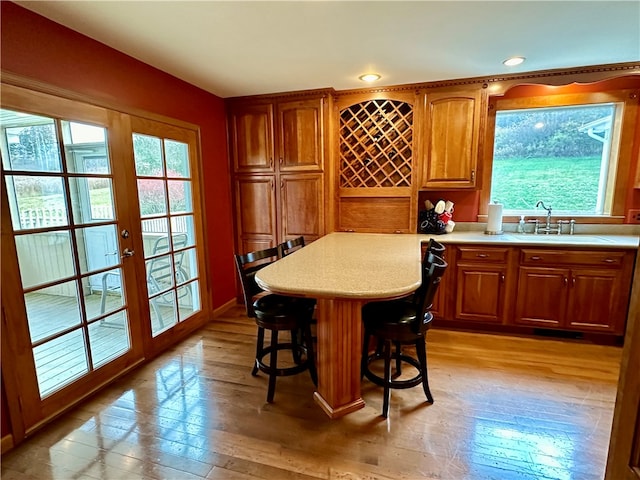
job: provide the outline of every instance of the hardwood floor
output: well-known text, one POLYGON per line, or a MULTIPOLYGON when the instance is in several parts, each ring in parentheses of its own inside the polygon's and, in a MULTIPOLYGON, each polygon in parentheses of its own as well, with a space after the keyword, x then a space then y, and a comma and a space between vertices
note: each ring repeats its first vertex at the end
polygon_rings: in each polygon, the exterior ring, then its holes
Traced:
POLYGON ((29 478, 48 479, 156 479, 465 479, 526 480, 533 479, 594 480, 603 478, 612 419, 621 353, 620 347, 593 345, 578 341, 491 335, 432 329, 427 336, 430 382, 435 404, 426 404, 422 387, 392 391, 390 419, 381 419, 382 389, 364 379, 362 389, 366 407, 341 419, 329 420, 312 399, 313 385, 307 373, 278 379, 274 404, 265 404, 267 380, 263 374, 251 377, 256 331, 255 324, 244 316, 244 308, 236 307, 158 358, 113 385, 53 423, 2 458, 1 473, 4 480, 29 478))

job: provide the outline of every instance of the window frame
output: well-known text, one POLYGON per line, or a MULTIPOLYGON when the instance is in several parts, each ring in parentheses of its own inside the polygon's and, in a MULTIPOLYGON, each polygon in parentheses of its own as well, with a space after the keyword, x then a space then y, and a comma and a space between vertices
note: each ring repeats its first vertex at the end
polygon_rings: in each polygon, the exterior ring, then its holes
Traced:
MULTIPOLYGON (((608 188, 606 194, 610 198, 611 206, 609 214, 596 215, 560 214, 553 217, 574 218, 585 223, 623 223, 625 219, 625 206, 629 183, 629 178, 633 165, 632 153, 638 110, 638 89, 624 89, 600 92, 562 93, 517 97, 490 97, 489 102, 482 174, 482 186, 479 197, 478 221, 486 221, 491 192, 496 115, 497 111, 530 109, 534 108, 576 106, 606 103, 614 103, 621 104, 621 112, 617 113, 613 127, 619 130, 619 142, 617 148, 617 160, 615 160, 615 145, 612 146, 611 158, 618 162, 616 172, 613 178, 613 186, 608 188)), ((502 218, 508 222, 516 222, 520 215, 506 215, 502 218)), ((544 217, 543 213, 538 215, 526 215, 530 218, 544 217)))

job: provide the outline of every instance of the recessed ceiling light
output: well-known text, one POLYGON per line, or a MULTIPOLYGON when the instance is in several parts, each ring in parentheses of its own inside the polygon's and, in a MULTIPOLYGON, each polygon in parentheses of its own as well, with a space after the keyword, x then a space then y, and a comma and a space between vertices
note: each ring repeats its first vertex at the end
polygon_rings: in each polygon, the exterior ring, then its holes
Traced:
POLYGON ((514 66, 522 64, 525 60, 525 57, 515 56, 516 57, 511 57, 502 62, 504 63, 503 64, 507 66, 514 66))
POLYGON ((381 75, 373 73, 367 73, 369 74, 364 74, 358 77, 361 80, 365 82, 374 82, 380 79, 381 75))

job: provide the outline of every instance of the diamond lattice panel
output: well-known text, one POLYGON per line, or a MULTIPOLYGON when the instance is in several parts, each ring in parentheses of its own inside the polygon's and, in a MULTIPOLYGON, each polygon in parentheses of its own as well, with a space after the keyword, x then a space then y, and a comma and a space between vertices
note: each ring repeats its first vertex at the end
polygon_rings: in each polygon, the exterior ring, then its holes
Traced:
POLYGON ((412 159, 412 141, 413 109, 412 105, 404 102, 389 100, 373 100, 353 105, 341 111, 340 118, 340 188, 393 187, 411 187, 412 159))

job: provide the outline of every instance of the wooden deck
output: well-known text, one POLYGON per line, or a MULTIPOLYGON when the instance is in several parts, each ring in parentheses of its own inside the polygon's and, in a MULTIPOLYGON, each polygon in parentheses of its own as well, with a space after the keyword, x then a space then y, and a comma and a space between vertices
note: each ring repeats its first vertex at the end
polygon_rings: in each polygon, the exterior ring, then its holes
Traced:
POLYGON ((329 420, 312 398, 313 385, 307 373, 278 379, 274 404, 266 404, 267 378, 262 374, 251 377, 256 331, 254 322, 246 318, 242 307, 234 308, 177 346, 72 410, 2 458, 2 479, 98 479, 310 479, 569 480, 602 480, 605 466, 621 355, 620 347, 592 345, 582 341, 481 334, 433 329, 427 337, 431 389, 436 402, 429 406, 420 387, 392 392, 390 419, 381 419, 382 389, 364 379, 361 391, 367 406, 338 420, 329 420))
MULTIPOLYGON (((34 353, 40 393, 44 397, 88 372, 89 366, 88 356, 83 330, 79 329, 36 347, 34 353)), ((105 312, 107 316, 90 324, 88 328, 91 361, 94 369, 129 350, 131 343, 129 333, 127 316, 123 310, 113 312, 122 306, 122 300, 119 295, 109 294, 107 298, 105 312)), ((30 293, 27 297, 27 308, 32 341, 37 342, 63 330, 79 325, 81 321, 76 297, 30 293)), ((152 313, 152 330, 159 333, 177 323, 172 307, 163 305, 161 301, 156 301, 152 313)), ((84 297, 85 307, 89 322, 101 316, 101 294, 95 293, 84 297)), ((187 315, 190 310, 185 308, 182 314, 187 315)))

